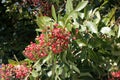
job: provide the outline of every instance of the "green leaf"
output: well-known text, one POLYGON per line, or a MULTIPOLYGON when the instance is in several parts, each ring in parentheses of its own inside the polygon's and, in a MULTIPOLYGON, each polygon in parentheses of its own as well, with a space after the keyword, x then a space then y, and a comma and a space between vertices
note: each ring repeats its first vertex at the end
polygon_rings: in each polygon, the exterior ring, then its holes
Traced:
MULTIPOLYGON (((29 76, 30 80, 35 80, 35 78, 31 76, 29 76)), ((28 80, 28 78, 25 79, 28 80)))
POLYGON ((86 6, 88 3, 88 1, 83 1, 79 3, 76 8, 75 11, 79 11, 83 9, 85 6, 86 8, 86 6))
POLYGON ((83 72, 85 73, 81 72, 80 76, 80 80, 95 80, 89 72, 83 72))
POLYGON ((65 26, 64 22, 62 21, 58 21, 59 25, 61 26, 65 26))
POLYGON ((98 33, 97 25, 94 23, 90 21, 86 21, 85 24, 92 33, 98 33))
POLYGON ((112 36, 110 35, 114 36, 115 34, 111 28, 109 27, 102 27, 101 31, 100 32, 104 34, 107 34, 108 36, 112 36))
POLYGON ((50 17, 44 16, 40 16, 42 17, 37 17, 36 22, 37 20, 37 24, 40 28, 41 29, 46 29, 46 26, 50 26, 51 21, 53 21, 50 17))
POLYGON ((111 28, 109 27, 102 27, 101 31, 100 32, 104 34, 109 34, 111 30, 111 28))
POLYGON ((78 73, 80 74, 80 70, 74 65, 71 66, 73 66, 73 70, 74 70, 78 73))
POLYGON ((117 36, 119 39, 120 35, 120 23, 119 26, 117 27, 119 27, 117 36))
POLYGON ((72 18, 75 19, 77 18, 77 14, 74 10, 72 11, 68 14, 67 14, 64 16, 65 26, 68 21, 69 20, 72 18))
POLYGON ((67 0, 66 7, 66 14, 68 14, 73 10, 73 6, 72 1, 74 0, 67 0))
POLYGON ((94 20, 94 21, 97 25, 99 23, 101 18, 100 13, 99 11, 96 11, 95 14, 97 18, 95 19, 94 20))
POLYGON ((72 20, 75 22, 73 22, 74 28, 79 28, 79 24, 76 19, 72 20))
POLYGON ((72 30, 72 27, 70 23, 69 22, 66 26, 67 30, 70 31, 72 30))
POLYGON ((70 68, 74 70, 76 72, 80 74, 80 71, 73 62, 69 61, 70 65, 70 68))
POLYGON ((84 7, 84 17, 85 19, 89 19, 91 15, 93 10, 92 11, 92 7, 88 5, 88 7, 87 5, 85 9, 84 7))
POLYGON ((32 72, 32 76, 34 77, 38 77, 38 72, 34 70, 32 72))
POLYGON ((76 41, 79 46, 79 47, 86 46, 87 45, 84 40, 80 39, 77 39, 76 41))
POLYGON ((117 8, 115 7, 116 8, 112 8, 111 10, 102 21, 102 23, 103 21, 105 25, 108 25, 113 17, 114 17, 115 13, 117 8))
POLYGON ((42 32, 42 29, 38 28, 39 29, 35 29, 36 32, 42 32))
POLYGON ((8 59, 8 62, 11 64, 16 65, 20 64, 18 62, 11 59, 8 59))
POLYGON ((50 71, 46 74, 50 77, 52 76, 52 71, 50 71))
POLYGON ((39 63, 37 66, 36 64, 36 68, 35 66, 37 72, 40 71, 41 71, 41 65, 39 63))
POLYGON ((54 6, 52 4, 52 15, 55 20, 56 21, 57 21, 56 12, 54 6))
POLYGON ((80 13, 79 11, 79 15, 82 20, 85 16, 85 14, 84 13, 80 13))

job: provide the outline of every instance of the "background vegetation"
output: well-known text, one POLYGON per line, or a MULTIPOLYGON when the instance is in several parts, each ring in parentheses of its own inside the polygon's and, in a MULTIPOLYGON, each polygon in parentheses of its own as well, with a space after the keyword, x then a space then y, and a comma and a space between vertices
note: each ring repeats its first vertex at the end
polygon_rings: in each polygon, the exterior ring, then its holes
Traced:
MULTIPOLYGON (((118 0, 64 0, 18 0, 20 1, 14 0, 2 0, 0 3, 0 55, 3 61, 3 63, 8 63, 8 60, 11 59, 15 60, 15 56, 20 61, 25 59, 25 58, 22 53, 25 48, 31 41, 35 41, 35 39, 36 35, 41 34, 41 28, 43 24, 39 21, 45 19, 40 17, 44 15, 48 17, 48 22, 50 22, 49 19, 50 18, 54 20, 53 23, 57 23, 61 26, 66 26, 67 30, 71 32, 72 38, 75 38, 75 40, 71 41, 70 48, 71 52, 68 50, 68 53, 72 53, 74 55, 68 56, 70 55, 66 55, 66 60, 63 60, 63 64, 62 62, 57 64, 58 66, 65 65, 64 68, 72 69, 76 73, 70 72, 69 73, 66 69, 67 76, 61 77, 62 72, 58 75, 56 76, 59 76, 61 80, 65 79, 65 80, 69 79, 74 80, 106 80, 113 78, 110 72, 115 71, 119 71, 120 67, 120 14, 120 1, 118 0), (74 68, 68 67, 68 65, 75 65, 74 68), (53 7, 52 9, 52 5, 54 5, 55 9, 55 11, 53 7), (76 30, 78 30, 77 34, 76 35, 76 30), (75 75, 73 76, 71 78, 71 75, 75 75), (79 72, 80 70, 80 74, 79 76, 79 72), (79 4, 77 3, 82 2, 79 4)), ((44 69, 41 73, 43 73, 44 74, 40 74, 40 71, 41 69, 37 71, 33 71, 33 77, 37 77, 41 76, 41 80, 42 79, 46 76, 46 80, 48 79, 45 74, 52 69, 50 65, 52 63, 45 63, 42 68, 44 69), (49 66, 45 66, 46 64, 49 66), (35 76, 36 73, 37 76, 35 76)), ((47 19, 45 18, 46 20, 42 22, 47 23, 47 19)), ((51 76, 50 79, 53 79, 53 76, 51 76)), ((38 67, 38 66, 34 66, 34 68, 38 67)), ((116 77, 115 80, 119 80, 116 77)), ((63 69, 60 69, 61 72, 63 69)), ((35 63, 39 65, 41 64, 35 63)))

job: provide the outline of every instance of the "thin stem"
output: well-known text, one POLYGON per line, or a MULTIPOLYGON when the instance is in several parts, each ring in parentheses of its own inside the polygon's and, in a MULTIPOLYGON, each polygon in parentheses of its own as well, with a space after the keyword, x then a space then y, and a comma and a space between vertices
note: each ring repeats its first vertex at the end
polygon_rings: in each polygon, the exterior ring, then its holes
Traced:
POLYGON ((15 54, 14 55, 15 60, 19 63, 19 62, 15 54))

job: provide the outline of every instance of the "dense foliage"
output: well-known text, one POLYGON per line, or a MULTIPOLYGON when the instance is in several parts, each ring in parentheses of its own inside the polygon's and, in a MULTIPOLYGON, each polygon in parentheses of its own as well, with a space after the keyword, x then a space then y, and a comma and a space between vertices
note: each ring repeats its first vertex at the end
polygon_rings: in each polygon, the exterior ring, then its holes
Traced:
MULTIPOLYGON (((9 76, 1 75, 1 79, 5 80, 9 77, 12 79, 23 80, 21 79, 30 80, 119 80, 120 78, 120 54, 119 56, 120 50, 120 17, 119 19, 120 8, 119 6, 120 2, 116 0, 91 0, 87 1, 71 0, 64 1, 56 0, 50 0, 46 1, 40 0, 24 0, 24 2, 16 2, 7 1, 3 3, 1 2, 2 7, 3 11, 0 13, 9 17, 2 16, 1 20, 6 19, 14 22, 16 23, 8 22, 4 22, 0 23, 2 27, 0 31, 4 35, 0 36, 2 42, 0 46, 1 52, 5 55, 8 51, 10 55, 14 56, 16 61, 10 59, 8 60, 9 64, 3 65, 0 71, 4 74, 9 74, 9 76), (18 61, 18 60, 14 54, 18 55, 19 50, 27 58, 22 61, 18 61), (17 29, 21 31, 21 28, 24 29, 25 33, 18 36, 17 33, 17 29), (36 27, 35 20, 37 24, 36 30, 37 34, 35 39, 34 25, 36 27), (27 36, 23 36, 28 33, 29 33, 31 37, 27 36), (33 30, 34 34, 30 32, 26 30, 33 30), (17 42, 23 40, 24 43, 17 42), (27 47, 27 45, 31 40, 31 42, 27 47), (14 69, 10 69, 11 66, 14 69), (11 7, 11 2, 12 2, 12 7, 11 7), (9 3, 10 5, 5 5, 9 3), (13 32, 8 32, 10 30, 13 32), (9 36, 4 36, 5 34, 9 36), (8 28, 8 31, 4 31, 7 30, 8 28), (17 45, 12 45, 15 44, 17 45)), ((11 56, 6 55, 9 57, 11 56)))

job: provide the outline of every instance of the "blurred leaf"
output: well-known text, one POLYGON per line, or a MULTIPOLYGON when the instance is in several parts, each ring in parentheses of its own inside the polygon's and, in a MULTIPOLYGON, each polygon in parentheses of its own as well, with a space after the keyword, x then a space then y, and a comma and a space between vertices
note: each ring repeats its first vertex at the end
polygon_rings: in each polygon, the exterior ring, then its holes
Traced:
POLYGON ((73 9, 73 5, 72 1, 74 0, 67 0, 66 7, 66 14, 69 14, 73 9))
POLYGON ((111 30, 111 28, 109 27, 102 27, 101 32, 101 33, 105 34, 109 34, 109 33, 111 30))
POLYGON ((70 31, 72 30, 72 27, 70 23, 69 22, 66 26, 67 30, 70 31))
POLYGON ((93 11, 91 6, 87 5, 85 9, 84 7, 84 18, 86 19, 90 19, 91 16, 93 11))
POLYGON ((78 39, 76 40, 75 40, 79 46, 80 47, 87 46, 87 45, 83 39, 78 39))
POLYGON ((9 64, 16 65, 20 64, 18 62, 11 59, 8 59, 9 64))
POLYGON ((48 25, 49 27, 52 20, 53 21, 50 17, 44 16, 40 16, 42 17, 37 17, 36 21, 37 21, 38 26, 42 29, 46 29, 48 25))
POLYGON ((52 15, 55 21, 57 21, 57 18, 55 9, 53 5, 52 6, 52 15))
POLYGON ((73 24, 74 25, 73 28, 79 28, 79 23, 75 20, 77 19, 72 20, 74 21, 73 24))
POLYGON ((119 39, 120 35, 120 23, 118 27, 118 29, 119 27, 117 36, 119 39))
POLYGON ((97 25, 94 23, 90 21, 86 21, 85 24, 92 33, 98 33, 97 25))
POLYGON ((38 77, 38 72, 34 70, 32 70, 32 76, 34 77, 38 77))
POLYGON ((52 71, 50 71, 46 74, 50 77, 52 76, 52 71))
POLYGON ((80 12, 79 11, 79 15, 82 20, 85 16, 85 14, 80 12))
POLYGON ((74 70, 76 72, 80 74, 80 71, 73 62, 69 61, 70 63, 70 68, 74 70))
POLYGON ((79 3, 75 9, 75 11, 79 11, 83 9, 88 3, 88 1, 83 1, 79 3))
POLYGON ((115 7, 116 8, 112 8, 111 11, 107 14, 105 18, 103 18, 103 23, 104 21, 105 25, 107 25, 111 22, 110 21, 114 16, 117 8, 115 7))
POLYGON ((101 31, 100 32, 104 34, 107 34, 109 36, 113 35, 114 37, 115 34, 111 29, 110 27, 102 27, 101 31))
POLYGON ((103 9, 103 8, 108 2, 108 0, 105 0, 99 8, 102 9, 103 9))
POLYGON ((74 65, 72 65, 73 69, 74 70, 78 73, 80 74, 80 70, 74 65))
POLYGON ((39 28, 34 31, 38 32, 42 32, 42 29, 39 28))
POLYGON ((35 68, 37 72, 41 71, 41 64, 37 64, 39 65, 35 65, 37 66, 35 68))
POLYGON ((94 20, 97 25, 99 23, 101 19, 100 12, 98 11, 96 12, 95 13, 95 14, 97 18, 94 20))
POLYGON ((80 78, 80 80, 95 80, 89 72, 85 72, 87 73, 81 73, 80 78))
POLYGON ((65 15, 64 18, 65 24, 67 24, 67 22, 73 18, 74 19, 76 19, 78 15, 77 14, 75 11, 74 11, 70 12, 70 13, 65 15))

